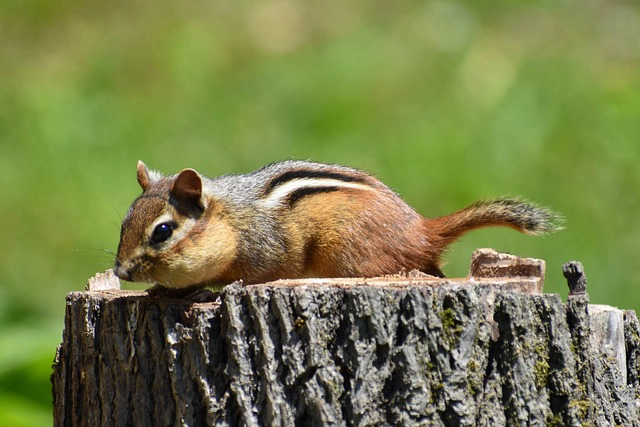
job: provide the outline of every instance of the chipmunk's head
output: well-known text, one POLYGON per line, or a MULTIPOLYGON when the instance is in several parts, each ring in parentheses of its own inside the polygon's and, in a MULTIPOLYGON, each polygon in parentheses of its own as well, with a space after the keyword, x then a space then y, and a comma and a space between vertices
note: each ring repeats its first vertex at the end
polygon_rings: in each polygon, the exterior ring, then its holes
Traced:
POLYGON ((207 197, 203 189, 203 179, 194 169, 186 169, 173 176, 165 177, 156 172, 151 171, 139 160, 137 170, 137 179, 144 192, 132 204, 123 221, 114 271, 119 278, 129 281, 156 282, 168 287, 181 288, 218 281, 234 260, 237 243, 232 227, 224 213, 222 204, 207 197))

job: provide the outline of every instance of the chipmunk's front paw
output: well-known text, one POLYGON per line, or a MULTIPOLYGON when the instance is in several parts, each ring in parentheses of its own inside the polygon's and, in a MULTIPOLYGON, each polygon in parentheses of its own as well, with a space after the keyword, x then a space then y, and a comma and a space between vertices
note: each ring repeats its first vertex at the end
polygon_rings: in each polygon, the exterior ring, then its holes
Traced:
POLYGON ((184 296, 184 299, 190 300, 197 303, 220 302, 220 292, 215 292, 208 289, 200 289, 184 296))
POLYGON ((215 302, 219 299, 220 293, 212 291, 201 286, 195 286, 183 288, 171 288, 158 284, 157 284, 152 287, 147 289, 146 291, 149 297, 166 298, 175 298, 184 299, 199 303, 211 302, 215 302))

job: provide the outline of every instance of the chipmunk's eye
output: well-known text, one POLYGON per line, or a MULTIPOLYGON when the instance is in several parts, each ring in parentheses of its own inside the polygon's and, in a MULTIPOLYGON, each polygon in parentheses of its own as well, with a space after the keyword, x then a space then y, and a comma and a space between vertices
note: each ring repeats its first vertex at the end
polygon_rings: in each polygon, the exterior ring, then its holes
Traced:
POLYGON ((155 227, 151 236, 150 240, 151 244, 158 244, 168 240, 171 236, 175 227, 175 223, 161 223, 155 227))

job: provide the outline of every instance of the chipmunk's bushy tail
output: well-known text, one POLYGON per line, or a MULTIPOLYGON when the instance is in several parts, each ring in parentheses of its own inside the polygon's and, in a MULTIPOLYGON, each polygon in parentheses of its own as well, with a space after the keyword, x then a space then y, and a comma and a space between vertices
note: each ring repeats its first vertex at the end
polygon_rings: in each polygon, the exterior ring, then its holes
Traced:
POLYGON ((483 200, 475 203, 453 214, 438 218, 426 220, 431 233, 441 239, 440 243, 445 246, 451 243, 465 233, 474 229, 492 226, 507 226, 527 234, 536 235, 545 234, 561 230, 562 218, 554 212, 518 198, 505 198, 491 200, 483 200))

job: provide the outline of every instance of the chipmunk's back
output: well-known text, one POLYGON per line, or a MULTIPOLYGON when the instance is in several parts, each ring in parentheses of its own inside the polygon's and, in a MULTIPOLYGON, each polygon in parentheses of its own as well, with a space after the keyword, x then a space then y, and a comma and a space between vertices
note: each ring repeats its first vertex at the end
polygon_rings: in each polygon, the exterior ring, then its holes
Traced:
POLYGON ((250 173, 238 175, 225 175, 215 178, 207 178, 207 188, 211 193, 222 199, 228 200, 240 205, 252 204, 260 200, 283 201, 293 192, 302 188, 347 187, 362 184, 380 188, 387 188, 384 184, 367 174, 359 170, 342 166, 293 160, 288 160, 269 164, 250 173))
POLYGON ((516 199, 503 199, 479 202, 448 216, 432 219, 423 218, 394 192, 371 175, 348 167, 299 161, 286 161, 271 164, 248 174, 206 178, 190 168, 168 178, 151 172, 140 161, 137 176, 144 193, 134 203, 123 223, 115 270, 119 277, 128 280, 156 281, 169 287, 183 287, 216 283, 226 283, 239 279, 249 283, 263 282, 280 278, 359 276, 369 277, 416 269, 441 277, 440 257, 445 247, 462 234, 472 229, 487 226, 508 226, 530 234, 553 231, 557 217, 548 211, 516 199))

